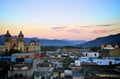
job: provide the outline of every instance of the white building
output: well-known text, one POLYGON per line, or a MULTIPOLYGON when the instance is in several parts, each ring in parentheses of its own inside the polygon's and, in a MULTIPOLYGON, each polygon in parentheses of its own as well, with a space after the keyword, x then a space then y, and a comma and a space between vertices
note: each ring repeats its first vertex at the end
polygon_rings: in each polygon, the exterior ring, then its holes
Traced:
POLYGON ((72 75, 72 71, 70 70, 64 70, 64 74, 66 75, 70 75, 68 76, 72 75))
POLYGON ((90 62, 89 57, 79 57, 80 62, 89 62, 89 60, 90 62))
POLYGON ((79 57, 78 60, 75 60, 74 65, 77 66, 81 66, 81 63, 84 63, 91 62, 89 58, 90 57, 79 57))
POLYGON ((98 65, 111 65, 116 64, 116 61, 113 59, 92 59, 92 61, 98 65))
POLYGON ((98 59, 92 59, 92 63, 93 62, 99 65, 111 65, 116 64, 120 64, 120 59, 107 59, 109 58, 104 59, 100 59, 96 58, 98 59))
POLYGON ((99 52, 82 52, 83 56, 90 57, 99 57, 99 52))
POLYGON ((96 58, 84 57, 80 57, 79 60, 75 60, 74 64, 76 65, 74 66, 80 66, 82 62, 83 63, 96 63, 98 65, 109 65, 120 64, 120 59, 109 58, 105 58, 99 59, 101 58, 96 58))
POLYGON ((80 66, 81 65, 81 61, 79 60, 75 60, 74 66, 75 65, 76 66, 80 66))

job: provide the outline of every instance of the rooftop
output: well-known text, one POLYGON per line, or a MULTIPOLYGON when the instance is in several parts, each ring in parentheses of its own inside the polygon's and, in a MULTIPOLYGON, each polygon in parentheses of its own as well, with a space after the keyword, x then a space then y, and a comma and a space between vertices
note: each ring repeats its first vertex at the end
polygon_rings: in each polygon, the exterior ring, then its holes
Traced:
POLYGON ((86 66, 85 68, 84 66, 84 71, 88 73, 89 76, 104 77, 115 77, 120 78, 120 72, 116 71, 114 66, 86 66))

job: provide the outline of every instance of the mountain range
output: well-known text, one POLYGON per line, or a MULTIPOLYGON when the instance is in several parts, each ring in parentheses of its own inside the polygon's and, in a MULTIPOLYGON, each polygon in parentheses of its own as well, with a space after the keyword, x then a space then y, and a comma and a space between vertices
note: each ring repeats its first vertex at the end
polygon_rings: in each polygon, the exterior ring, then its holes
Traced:
POLYGON ((103 37, 96 38, 95 40, 89 41, 85 43, 78 45, 80 47, 96 47, 94 46, 100 47, 101 43, 102 44, 108 45, 109 44, 114 46, 116 43, 120 45, 120 33, 113 35, 111 35, 103 37))
MULTIPOLYGON (((85 43, 87 41, 81 40, 70 40, 62 39, 64 40, 57 39, 53 39, 53 40, 41 38, 35 37, 31 38, 25 37, 24 40, 24 42, 28 42, 27 43, 31 41, 31 40, 38 41, 39 40, 40 41, 40 45, 43 46, 76 46, 76 45, 85 43)), ((0 35, 0 44, 4 44, 4 35, 0 35)), ((12 36, 12 38, 17 38, 17 36, 12 36)))
POLYGON ((26 42, 30 42, 32 40, 38 41, 39 40, 40 41, 40 45, 43 46, 74 46, 78 44, 82 44, 86 42, 87 41, 81 40, 66 40, 54 39, 50 40, 52 39, 48 39, 33 37, 35 38, 25 38, 24 41, 26 42))
MULTIPOLYGON (((38 41, 39 40, 40 41, 40 45, 43 46, 70 46, 85 47, 96 47, 94 46, 100 47, 101 43, 102 44, 108 45, 106 44, 115 45, 117 42, 120 46, 120 33, 113 35, 111 35, 103 37, 96 38, 95 40, 88 41, 88 42, 84 40, 71 40, 61 39, 63 40, 59 39, 51 39, 53 40, 41 38, 35 37, 31 38, 25 37, 24 40, 26 42, 30 42, 32 40, 38 41)), ((0 44, 4 44, 4 35, 0 35, 0 44)), ((13 38, 17 38, 17 36, 13 36, 13 38)))

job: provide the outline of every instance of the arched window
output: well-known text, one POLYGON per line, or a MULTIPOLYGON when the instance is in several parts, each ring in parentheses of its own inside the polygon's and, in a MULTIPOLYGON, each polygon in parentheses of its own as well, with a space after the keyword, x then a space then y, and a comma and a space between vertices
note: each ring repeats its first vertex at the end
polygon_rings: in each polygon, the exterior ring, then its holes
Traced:
POLYGON ((23 78, 23 74, 22 73, 18 75, 20 76, 18 77, 23 78))
POLYGON ((86 55, 87 57, 87 52, 86 55))
POLYGON ((22 52, 22 47, 20 49, 22 52))
POLYGON ((14 78, 17 78, 18 76, 18 74, 14 74, 14 78))
POLYGON ((28 51, 28 46, 27 48, 27 53, 28 51))
POLYGON ((95 55, 96 57, 96 52, 95 55))
POLYGON ((16 45, 17 44, 14 44, 14 48, 16 45))

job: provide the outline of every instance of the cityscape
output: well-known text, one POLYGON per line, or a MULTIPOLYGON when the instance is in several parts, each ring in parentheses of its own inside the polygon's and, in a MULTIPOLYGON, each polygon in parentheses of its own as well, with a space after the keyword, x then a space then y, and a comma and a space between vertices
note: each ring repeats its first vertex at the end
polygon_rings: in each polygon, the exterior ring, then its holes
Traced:
POLYGON ((1 0, 0 3, 0 79, 120 79, 120 18, 119 13, 120 15, 120 10, 119 6, 120 4, 120 0, 1 0))

